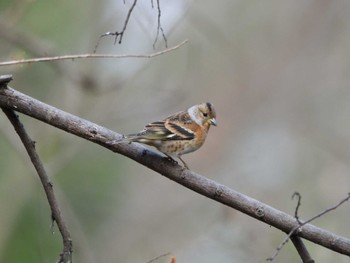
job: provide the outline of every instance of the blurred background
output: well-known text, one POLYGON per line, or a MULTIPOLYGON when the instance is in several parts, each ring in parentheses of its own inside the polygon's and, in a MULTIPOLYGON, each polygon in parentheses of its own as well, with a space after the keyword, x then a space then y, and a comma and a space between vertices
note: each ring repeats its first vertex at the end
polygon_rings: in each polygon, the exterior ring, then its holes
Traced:
MULTIPOLYGON (((183 157, 192 170, 290 214, 294 213, 296 201, 290 198, 296 190, 303 196, 299 216, 305 220, 333 205, 346 196, 350 188, 350 2, 345 0, 319 1, 238 0, 217 2, 208 1, 160 1, 161 23, 170 48, 188 38, 188 43, 176 51, 151 59, 91 59, 1 67, 0 74, 13 74, 11 87, 61 109, 124 134, 140 131, 146 123, 157 120, 201 102, 210 101, 216 106, 218 126, 211 129, 206 142, 200 150, 183 157)), ((199 195, 122 156, 23 115, 19 115, 28 132, 37 143, 36 147, 54 184, 61 208, 70 228, 74 244, 74 262, 128 262, 143 263, 170 251, 179 262, 265 262, 285 237, 283 233, 234 210, 199 195)), ((0 61, 56 55, 92 53, 101 33, 121 30, 132 1, 82 1, 4 0, 0 3, 0 61)), ((50 229, 50 212, 42 187, 20 141, 6 117, 0 113, 0 262, 55 262, 61 247, 61 239, 56 226, 53 235, 50 229)), ((166 48, 160 35, 154 51, 152 46, 157 32, 157 1, 140 1, 132 14, 121 45, 115 44, 113 36, 101 39, 97 52, 119 54, 147 54, 166 48)), ((349 204, 345 205, 315 221, 315 225, 349 238, 349 204)), ((348 258, 306 241, 312 257, 318 262, 350 262, 348 258)), ((290 241, 274 262, 301 262, 290 241)), ((157 263, 170 261, 168 256, 157 259, 157 263)))

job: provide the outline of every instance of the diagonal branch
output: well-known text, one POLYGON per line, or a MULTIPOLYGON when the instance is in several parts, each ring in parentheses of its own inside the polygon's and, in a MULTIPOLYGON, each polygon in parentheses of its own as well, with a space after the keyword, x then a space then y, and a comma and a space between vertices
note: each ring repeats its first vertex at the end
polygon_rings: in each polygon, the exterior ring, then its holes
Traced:
MULTIPOLYGON (((30 97, 11 88, 0 88, 0 107, 3 107, 18 111, 32 117, 70 133, 88 140, 134 160, 143 165, 176 182, 200 194, 225 205, 231 207, 256 219, 287 233, 300 226, 294 217, 250 197, 242 194, 228 187, 189 170, 185 170, 178 165, 171 162, 164 158, 159 154, 135 143, 127 144, 119 144, 111 145, 108 142, 121 138, 121 134, 112 131, 106 128, 53 107, 30 97)), ((297 231, 294 234, 339 253, 350 256, 350 240, 344 237, 335 234, 317 227, 311 224, 307 224, 302 227, 302 231, 297 231)))
POLYGON ((31 140, 21 122, 20 122, 18 117, 12 109, 2 108, 3 111, 6 115, 14 127, 22 142, 25 147, 30 158, 38 174, 46 194, 51 211, 51 217, 53 221, 56 221, 57 225, 62 237, 63 241, 63 250, 58 261, 64 263, 68 262, 72 262, 72 243, 69 231, 65 222, 63 218, 57 201, 53 190, 53 186, 48 177, 41 161, 35 149, 35 142, 31 140))

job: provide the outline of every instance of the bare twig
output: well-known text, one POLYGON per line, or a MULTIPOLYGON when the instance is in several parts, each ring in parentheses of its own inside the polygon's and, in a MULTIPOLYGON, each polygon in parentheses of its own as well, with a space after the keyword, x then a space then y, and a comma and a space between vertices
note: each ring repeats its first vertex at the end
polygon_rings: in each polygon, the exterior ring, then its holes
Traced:
POLYGON ((48 177, 41 161, 38 155, 35 150, 35 142, 31 140, 23 126, 14 111, 10 109, 2 108, 3 111, 6 115, 14 127, 22 142, 25 147, 30 158, 38 174, 44 189, 50 206, 51 212, 52 224, 54 221, 56 222, 62 237, 63 241, 63 250, 58 261, 64 263, 72 262, 72 242, 69 231, 61 213, 60 209, 53 190, 53 186, 48 177))
MULTIPOLYGON (((132 12, 135 6, 136 6, 137 0, 134 0, 134 1, 129 10, 126 18, 124 24, 122 31, 118 32, 119 31, 113 32, 107 32, 99 37, 99 39, 95 46, 93 53, 96 53, 97 49, 99 45, 100 39, 106 36, 115 36, 115 39, 114 44, 118 43, 117 42, 117 40, 119 44, 121 44, 122 40, 123 37, 132 12), (119 41, 118 41, 118 37, 119 37, 119 41)), ((125 5, 125 2, 124 3, 125 5)))
POLYGON ((317 214, 311 218, 299 224, 291 229, 286 237, 280 244, 276 249, 275 252, 271 257, 267 258, 268 261, 273 261, 277 256, 279 252, 288 241, 289 240, 291 236, 296 234, 300 235, 303 231, 299 231, 301 227, 320 217, 329 212, 336 209, 345 202, 349 200, 350 198, 350 193, 348 193, 348 196, 340 201, 339 203, 329 208, 328 208, 321 212, 317 214))
POLYGON ((310 224, 303 225, 302 231, 295 231, 301 227, 296 221, 294 217, 265 204, 248 196, 242 194, 230 188, 182 167, 169 161, 161 155, 139 144, 109 144, 108 142, 121 138, 122 135, 91 122, 70 114, 46 104, 8 87, 0 89, 0 107, 8 108, 20 112, 63 130, 98 144, 106 148, 130 158, 145 166, 178 183, 202 195, 235 209, 269 225, 281 230, 286 233, 293 231, 294 234, 339 253, 350 256, 350 240, 310 224))
POLYGON ((175 50, 179 48, 188 42, 188 40, 184 40, 184 41, 177 45, 170 48, 164 49, 164 50, 148 54, 126 54, 122 55, 104 54, 90 54, 70 55, 58 56, 48 57, 29 59, 18 60, 10 61, 0 62, 0 66, 19 65, 17 64, 33 63, 50 61, 63 60, 88 59, 86 58, 143 58, 153 58, 164 54, 175 50))
POLYGON ((297 197, 298 199, 297 205, 295 209, 295 213, 294 216, 299 224, 303 223, 299 220, 298 211, 300 207, 301 203, 301 197, 300 193, 296 192, 294 192, 292 196, 292 199, 294 199, 294 197, 297 197))
POLYGON ((148 263, 152 263, 161 258, 167 256, 171 255, 170 251, 169 253, 168 251, 167 253, 160 255, 154 258, 149 261, 145 262, 148 263))
MULTIPOLYGON (((160 32, 161 32, 163 38, 165 43, 165 47, 167 48, 167 39, 164 33, 163 27, 162 27, 160 19, 161 19, 161 11, 160 4, 159 0, 157 0, 158 19, 157 20, 157 32, 155 40, 153 44, 153 48, 155 49, 155 44, 157 43, 160 32)), ((152 2, 152 8, 153 6, 153 0, 152 2)))
MULTIPOLYGON (((292 240, 293 244, 298 252, 303 262, 304 263, 313 263, 314 261, 311 257, 302 239, 299 237, 295 235, 293 235, 289 238, 292 240)), ((294 199, 294 197, 297 197, 298 201, 297 202, 297 207, 296 205, 294 216, 299 224, 303 223, 299 220, 298 211, 301 205, 301 196, 299 192, 294 192, 292 196, 292 199, 294 199)))
MULTIPOLYGON (((133 11, 137 3, 137 0, 134 0, 134 1, 129 10, 125 20, 124 23, 123 29, 120 31, 111 32, 107 32, 101 35, 98 40, 95 46, 93 53, 96 53, 98 47, 102 38, 108 36, 113 36, 115 37, 114 44, 119 43, 117 44, 121 44, 125 32, 130 18, 133 11), (119 37, 119 42, 118 40, 119 37)), ((164 30, 161 24, 161 13, 160 2, 161 1, 157 0, 157 13, 158 11, 157 20, 157 32, 155 40, 153 44, 153 48, 155 49, 155 44, 157 43, 160 33, 162 34, 163 39, 165 43, 165 47, 168 48, 167 39, 165 35, 164 30)), ((154 8, 154 5, 153 0, 151 0, 151 8, 154 8)), ((125 0, 124 3, 125 5, 125 0)))
MULTIPOLYGON (((123 28, 121 32, 117 32, 117 31, 113 33, 107 32, 111 34, 108 35, 114 35, 115 37, 115 42, 114 42, 116 45, 119 35, 119 41, 118 43, 121 44, 122 40, 124 34, 128 23, 132 12, 133 11, 135 6, 136 6, 137 0, 134 0, 134 1, 130 8, 125 21, 124 24, 123 28)), ((104 36, 102 34, 102 36, 100 38, 104 36)), ((108 33, 104 34, 105 35, 108 33)))
POLYGON ((349 192, 347 197, 346 197, 337 204, 331 207, 326 209, 320 213, 318 214, 306 221, 301 224, 300 227, 318 218, 331 211, 336 209, 344 203, 350 199, 350 194, 349 192))

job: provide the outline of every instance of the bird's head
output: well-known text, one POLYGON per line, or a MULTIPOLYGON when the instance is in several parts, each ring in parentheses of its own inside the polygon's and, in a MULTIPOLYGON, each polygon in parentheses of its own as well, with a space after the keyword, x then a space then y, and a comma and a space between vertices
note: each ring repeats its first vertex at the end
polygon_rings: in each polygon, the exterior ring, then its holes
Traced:
POLYGON ((202 126, 208 126, 212 125, 217 126, 216 115, 215 109, 214 108, 212 104, 208 102, 204 103, 203 103, 193 106, 188 109, 189 114, 194 121, 198 124, 202 126))

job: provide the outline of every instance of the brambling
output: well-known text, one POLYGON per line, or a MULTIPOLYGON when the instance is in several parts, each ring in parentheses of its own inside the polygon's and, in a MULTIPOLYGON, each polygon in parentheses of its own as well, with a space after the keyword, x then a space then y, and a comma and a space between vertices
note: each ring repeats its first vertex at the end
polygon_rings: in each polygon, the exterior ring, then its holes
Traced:
POLYGON ((181 157, 181 155, 195 151, 202 146, 206 138, 208 132, 211 125, 217 126, 216 113, 212 104, 208 102, 193 106, 185 111, 182 111, 168 117, 161 121, 157 121, 146 125, 144 129, 138 133, 126 135, 122 140, 132 142, 137 142, 153 146, 163 153, 171 160, 175 162, 174 158, 178 158, 183 163, 184 167, 188 169, 187 165, 181 157))

